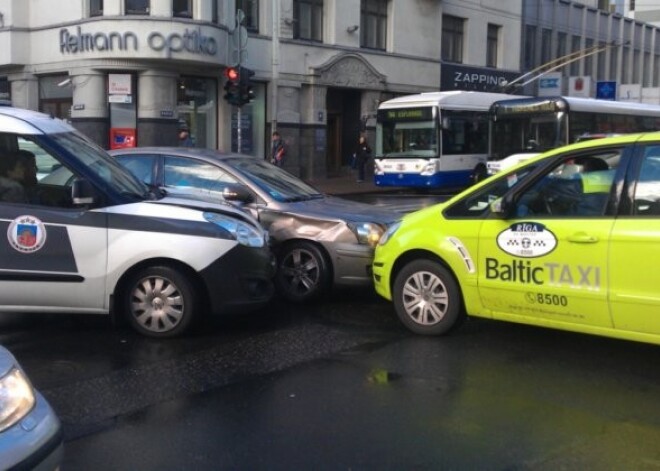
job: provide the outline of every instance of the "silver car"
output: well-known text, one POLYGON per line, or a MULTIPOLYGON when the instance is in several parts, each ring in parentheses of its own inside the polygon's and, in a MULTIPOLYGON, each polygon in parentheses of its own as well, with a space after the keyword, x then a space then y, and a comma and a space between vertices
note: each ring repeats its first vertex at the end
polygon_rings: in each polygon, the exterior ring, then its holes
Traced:
POLYGON ((59 420, 45 398, 33 388, 25 373, 12 354, 5 348, 0 345, 0 469, 24 469, 44 471, 58 470, 61 463, 63 451, 61 425, 59 420))
POLYGON ((328 293, 333 285, 371 285, 371 265, 375 246, 386 227, 398 217, 391 212, 375 206, 325 195, 300 179, 260 158, 205 149, 150 147, 110 151, 123 165, 148 184, 169 191, 195 192, 236 202, 252 213, 269 232, 273 251, 277 254, 278 266, 275 280, 279 294, 290 301, 303 302, 314 300, 328 293))

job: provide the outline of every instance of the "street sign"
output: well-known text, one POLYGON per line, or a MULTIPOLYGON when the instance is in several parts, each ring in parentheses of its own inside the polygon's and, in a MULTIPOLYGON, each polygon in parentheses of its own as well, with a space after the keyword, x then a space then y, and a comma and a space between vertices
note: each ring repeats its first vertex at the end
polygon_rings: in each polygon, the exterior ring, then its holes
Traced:
POLYGON ((562 95, 562 77, 561 73, 557 72, 554 72, 546 74, 538 80, 538 96, 555 96, 562 95))
POLYGON ((617 85, 617 81, 598 81, 596 88, 596 99, 612 100, 616 100, 617 85))

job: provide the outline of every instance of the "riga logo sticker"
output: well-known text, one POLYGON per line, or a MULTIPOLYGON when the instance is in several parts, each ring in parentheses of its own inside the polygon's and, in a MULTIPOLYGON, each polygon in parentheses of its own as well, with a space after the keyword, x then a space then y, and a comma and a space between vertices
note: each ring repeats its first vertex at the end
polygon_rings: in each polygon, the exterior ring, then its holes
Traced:
POLYGON ((531 222, 519 222, 512 225, 497 236, 497 244, 500 249, 513 256, 529 258, 537 257, 545 255, 553 251, 557 245, 557 240, 554 234, 542 224, 531 222))
POLYGON ((44 245, 46 241, 46 230, 44 224, 38 219, 32 216, 26 215, 17 218, 9 224, 7 235, 10 245, 16 250, 22 253, 33 253, 41 249, 44 245))

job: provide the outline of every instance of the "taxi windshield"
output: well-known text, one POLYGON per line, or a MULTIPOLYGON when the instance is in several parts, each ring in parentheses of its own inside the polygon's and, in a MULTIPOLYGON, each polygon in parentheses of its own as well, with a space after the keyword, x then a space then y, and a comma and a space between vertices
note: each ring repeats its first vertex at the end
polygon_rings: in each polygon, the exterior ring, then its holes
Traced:
POLYGON ((102 149, 82 135, 78 133, 60 133, 47 136, 61 146, 74 156, 92 172, 96 174, 110 189, 121 194, 131 196, 138 198, 145 198, 149 193, 149 189, 144 183, 140 181, 113 159, 102 149))

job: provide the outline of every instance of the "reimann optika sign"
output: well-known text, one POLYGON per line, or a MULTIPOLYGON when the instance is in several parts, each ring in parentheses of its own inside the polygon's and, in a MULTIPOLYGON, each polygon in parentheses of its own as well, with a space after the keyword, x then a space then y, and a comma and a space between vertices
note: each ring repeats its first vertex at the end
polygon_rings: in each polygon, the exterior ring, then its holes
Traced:
MULTIPOLYGON (((59 33, 60 53, 65 54, 73 54, 91 52, 122 51, 137 51, 143 46, 137 33, 129 31, 125 32, 83 32, 79 25, 73 32, 67 28, 60 29, 59 33)), ((166 57, 171 57, 173 53, 188 52, 188 53, 214 56, 218 51, 218 44, 214 37, 203 35, 202 29, 200 27, 193 29, 186 28, 183 33, 174 32, 167 34, 156 31, 149 33, 146 39, 146 46, 154 51, 165 52, 166 57)))

